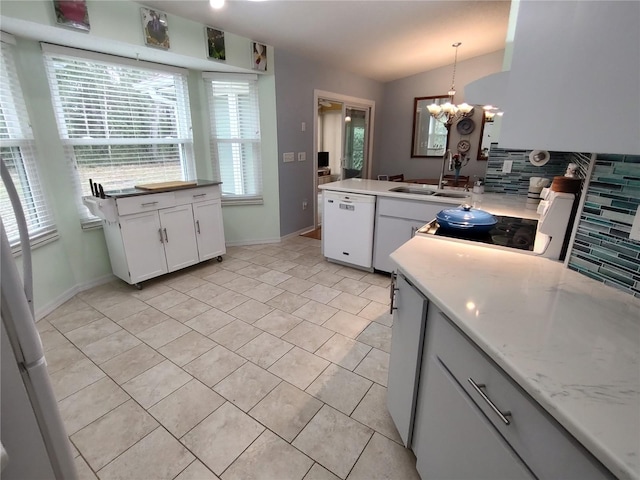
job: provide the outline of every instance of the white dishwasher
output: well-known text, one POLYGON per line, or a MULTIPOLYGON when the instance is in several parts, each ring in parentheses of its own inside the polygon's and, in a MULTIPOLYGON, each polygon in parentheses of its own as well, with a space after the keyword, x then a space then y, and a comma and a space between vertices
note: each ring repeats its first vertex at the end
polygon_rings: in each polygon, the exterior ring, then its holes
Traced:
POLYGON ((322 242, 324 256, 333 260, 368 269, 372 269, 373 243, 376 196, 372 195, 354 194, 323 190, 323 209, 322 242))

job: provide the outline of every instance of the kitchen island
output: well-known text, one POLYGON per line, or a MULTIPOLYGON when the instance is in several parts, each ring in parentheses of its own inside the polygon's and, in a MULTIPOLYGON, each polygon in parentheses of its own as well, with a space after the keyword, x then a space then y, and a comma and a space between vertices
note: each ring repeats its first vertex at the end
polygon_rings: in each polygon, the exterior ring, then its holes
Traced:
MULTIPOLYGON (((424 433, 419 430, 421 412, 432 399, 434 389, 425 388, 435 377, 426 360, 437 348, 428 337, 433 331, 429 324, 435 311, 448 329, 478 351, 534 405, 533 410, 540 409, 577 448, 578 456, 582 446, 586 449, 584 457, 598 460, 586 462, 605 478, 636 479, 640 476, 640 300, 567 269, 561 263, 540 257, 444 240, 439 238, 416 236, 390 255, 401 277, 405 278, 423 297, 430 313, 414 320, 428 324, 418 331, 425 335, 424 342, 413 342, 425 350, 418 357, 417 375, 414 394, 413 443, 419 470, 426 455, 419 444, 424 433)), ((554 441, 537 432, 532 449, 552 445, 541 458, 520 445, 523 438, 512 440, 510 435, 531 436, 526 432, 527 420, 516 404, 500 395, 492 397, 500 382, 487 382, 478 388, 494 401, 511 422, 506 424, 490 411, 485 411, 486 418, 495 420, 494 428, 517 453, 514 457, 524 470, 539 478, 550 478, 538 469, 553 468, 554 461, 572 469, 576 464, 556 449, 554 441)), ((465 374, 458 387, 464 397, 486 407, 480 394, 472 390, 465 374)), ((453 375, 457 356, 463 356, 463 347, 443 351, 453 375)), ((400 355, 391 347, 389 390, 391 395, 394 357, 400 355)), ((457 424, 455 444, 462 446, 467 438, 457 424)), ((394 337, 397 320, 402 305, 398 304, 394 325, 394 337)), ((452 454, 459 459, 465 456, 460 450, 452 454)), ((441 411, 444 416, 449 407, 446 403, 441 411)), ((458 465, 457 460, 447 465, 458 465)))

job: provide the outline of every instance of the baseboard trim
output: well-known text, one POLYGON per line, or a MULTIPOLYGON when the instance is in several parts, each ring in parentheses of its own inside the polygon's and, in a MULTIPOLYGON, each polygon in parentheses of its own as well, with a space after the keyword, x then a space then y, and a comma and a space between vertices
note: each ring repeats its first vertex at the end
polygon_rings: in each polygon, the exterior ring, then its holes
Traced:
POLYGON ((69 289, 58 297, 35 311, 36 322, 40 320, 46 316, 79 293, 89 289, 109 282, 116 278, 113 274, 107 274, 85 283, 77 285, 69 289))
POLYGON ((276 238, 268 239, 244 240, 235 242, 233 241, 227 241, 225 246, 244 246, 248 245, 267 244, 279 243, 281 240, 280 236, 276 238))
POLYGON ((292 233, 286 235, 282 237, 281 236, 282 240, 284 240, 299 236, 303 234, 308 233, 314 230, 316 228, 312 227, 307 227, 292 233))

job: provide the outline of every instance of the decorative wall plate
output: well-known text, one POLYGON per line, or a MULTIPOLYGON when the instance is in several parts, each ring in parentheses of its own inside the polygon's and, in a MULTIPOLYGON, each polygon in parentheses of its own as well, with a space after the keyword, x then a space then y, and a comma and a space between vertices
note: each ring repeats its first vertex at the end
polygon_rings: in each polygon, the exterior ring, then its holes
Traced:
POLYGON ((460 140, 457 145, 457 151, 461 153, 466 153, 470 150, 471 146, 470 142, 467 140, 460 140))
POLYGON ((546 164, 550 159, 550 152, 543 150, 534 150, 530 152, 529 157, 530 163, 537 167, 542 166, 546 164))
POLYGON ((459 134, 464 135, 469 135, 474 131, 475 127, 475 122, 470 118, 464 118, 457 123, 456 128, 459 134))

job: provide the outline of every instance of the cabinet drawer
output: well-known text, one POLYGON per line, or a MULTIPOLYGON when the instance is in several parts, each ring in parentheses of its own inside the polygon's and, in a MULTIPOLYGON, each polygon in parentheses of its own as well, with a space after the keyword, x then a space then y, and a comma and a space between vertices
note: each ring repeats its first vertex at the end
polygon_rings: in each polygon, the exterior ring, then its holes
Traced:
POLYGON ((219 199, 221 195, 219 186, 215 185, 212 186, 179 190, 174 192, 176 200, 176 205, 179 205, 197 202, 209 200, 219 199))
POLYGON ((175 198, 173 192, 161 193, 135 196, 131 197, 119 198, 116 201, 119 215, 125 215, 155 210, 163 208, 171 207, 175 205, 175 198))
POLYGON ((377 208, 378 215, 422 221, 425 223, 434 219, 437 213, 451 205, 439 204, 412 200, 392 199, 379 197, 377 208))
POLYGON ((595 458, 490 359, 445 317, 441 314, 434 319, 430 327, 433 335, 441 340, 433 344, 431 355, 436 355, 460 385, 525 462, 538 478, 589 479, 615 478, 595 458), (479 390, 473 386, 470 380, 480 387, 479 390), (506 416, 502 420, 497 410, 506 416))

